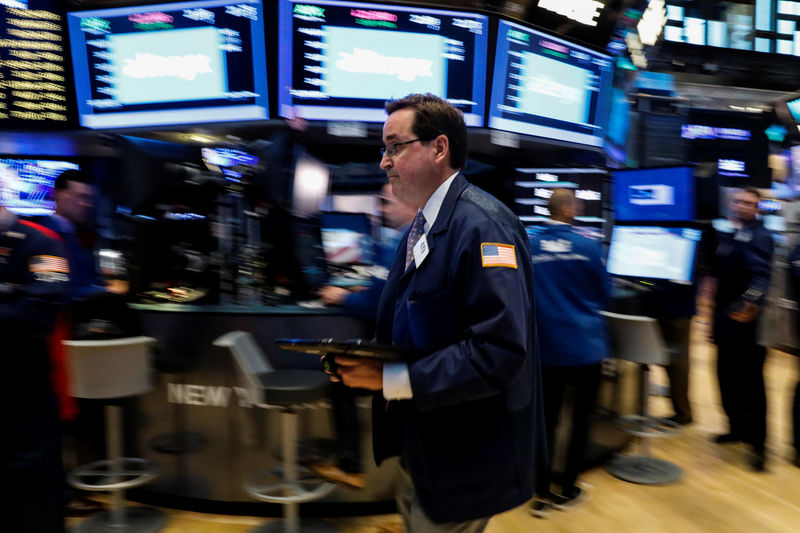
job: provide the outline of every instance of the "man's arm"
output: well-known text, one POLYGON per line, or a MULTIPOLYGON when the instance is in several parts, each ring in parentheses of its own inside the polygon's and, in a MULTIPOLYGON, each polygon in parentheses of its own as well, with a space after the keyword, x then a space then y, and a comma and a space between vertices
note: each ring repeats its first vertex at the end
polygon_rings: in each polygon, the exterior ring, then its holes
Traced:
POLYGON ((517 376, 529 357, 532 291, 532 267, 527 239, 511 229, 491 220, 469 222, 465 228, 450 228, 459 233, 456 256, 450 262, 450 275, 453 279, 450 297, 454 300, 453 323, 460 330, 455 332, 460 340, 410 364, 409 373, 414 403, 423 411, 489 397, 502 393, 517 376), (500 243, 514 246, 516 268, 501 266, 486 266, 481 255, 482 243, 500 243))
POLYGON ((773 241, 771 235, 765 231, 755 235, 746 253, 747 268, 750 275, 747 291, 739 298, 741 305, 734 311, 729 314, 730 318, 739 322, 751 322, 757 317, 764 302, 769 286, 771 275, 771 263, 773 251, 773 241))

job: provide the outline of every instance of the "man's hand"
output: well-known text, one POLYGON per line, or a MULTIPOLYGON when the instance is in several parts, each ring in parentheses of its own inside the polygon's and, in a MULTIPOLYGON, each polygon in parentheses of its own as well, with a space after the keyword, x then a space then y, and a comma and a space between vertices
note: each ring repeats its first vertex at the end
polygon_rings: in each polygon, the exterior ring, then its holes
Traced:
POLYGON ((342 305, 342 304, 350 291, 342 287, 326 286, 321 288, 319 292, 320 300, 326 305, 342 305))
POLYGON ((338 376, 345 385, 352 388, 359 388, 376 391, 383 389, 383 363, 381 360, 364 357, 357 357, 337 356, 335 359, 338 368, 337 370, 338 376))
POLYGON ((743 307, 736 311, 731 312, 727 315, 733 320, 742 323, 746 323, 751 322, 756 319, 760 310, 760 307, 750 302, 745 302, 743 307))

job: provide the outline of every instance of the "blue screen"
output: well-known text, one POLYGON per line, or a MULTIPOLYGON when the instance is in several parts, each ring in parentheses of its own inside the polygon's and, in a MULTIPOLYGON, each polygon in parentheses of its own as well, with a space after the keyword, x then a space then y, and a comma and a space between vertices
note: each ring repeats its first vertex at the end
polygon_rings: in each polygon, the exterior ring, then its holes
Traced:
POLYGON ((787 102, 787 105, 791 114, 795 121, 800 122, 800 98, 787 102))
POLYGON ((268 119, 268 109, 263 10, 260 0, 207 0, 200 1, 77 12, 68 14, 80 124, 90 128, 115 128, 268 119))
POLYGON ((609 56, 549 35, 501 19, 499 25, 489 115, 489 127, 514 132, 594 146, 603 146, 605 125, 608 119, 608 93, 611 89, 613 62, 609 56))
POLYGON ((700 230, 689 228, 667 228, 652 226, 614 226, 607 263, 607 271, 611 274, 628 277, 662 279, 691 282, 696 249, 702 235, 700 230))
POLYGON ((615 219, 625 221, 685 221, 694 219, 695 210, 694 178, 692 169, 688 167, 673 167, 653 169, 623 170, 613 172, 613 202, 615 219))
POLYGON ((384 102, 413 93, 432 93, 444 98, 463 111, 467 126, 483 126, 485 102, 486 55, 488 18, 479 14, 393 5, 332 1, 303 2, 292 0, 281 0, 279 6, 279 112, 280 116, 325 120, 350 120, 381 122, 385 120, 384 102))
POLYGON ((63 161, 28 159, 8 159, 0 158, 0 199, 7 208, 18 215, 29 216, 49 215, 54 212, 55 204, 53 196, 53 189, 56 178, 63 172, 70 169, 78 170, 79 166, 74 163, 63 161))

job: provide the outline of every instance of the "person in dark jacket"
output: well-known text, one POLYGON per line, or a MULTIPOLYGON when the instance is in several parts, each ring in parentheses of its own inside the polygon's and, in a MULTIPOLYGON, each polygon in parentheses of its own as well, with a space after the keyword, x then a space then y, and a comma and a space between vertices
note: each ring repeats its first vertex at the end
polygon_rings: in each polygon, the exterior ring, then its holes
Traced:
POLYGON ((6 379, 0 395, 0 404, 6 406, 3 416, 4 431, 0 444, 0 512, 3 517, 3 530, 21 533, 59 533, 64 531, 63 474, 61 459, 61 439, 57 401, 50 379, 50 362, 47 339, 54 326, 59 307, 68 289, 69 268, 60 239, 54 232, 30 221, 21 220, 0 204, 0 336, 2 340, 3 370, 6 379))
POLYGON ((413 95, 386 104, 388 116, 383 128, 384 149, 381 164, 396 196, 420 209, 394 260, 378 309, 376 340, 417 354, 402 362, 388 363, 367 358, 336 357, 344 384, 376 391, 373 406, 373 450, 378 463, 391 456, 401 456, 401 470, 395 495, 408 532, 483 532, 491 516, 525 503, 533 493, 536 465, 544 446, 535 437, 542 437, 539 364, 532 328, 533 267, 529 258, 527 236, 518 218, 496 199, 469 184, 461 174, 467 156, 467 136, 462 114, 448 102, 429 94, 413 95))
POLYGON ((751 465, 755 471, 764 471, 766 467, 765 445, 767 404, 763 370, 767 349, 757 343, 757 320, 767 292, 770 280, 770 267, 773 251, 773 241, 770 233, 756 217, 760 196, 756 189, 749 188, 734 193, 732 208, 735 233, 719 235, 712 273, 717 279, 713 325, 714 341, 718 348, 717 371, 722 405, 729 422, 729 432, 715 437, 715 442, 720 443, 743 441, 752 447, 751 465))
POLYGON ((567 388, 574 390, 570 431, 560 493, 551 492, 551 465, 541 471, 537 478, 536 496, 532 504, 531 514, 543 518, 551 508, 568 509, 584 499, 585 493, 576 483, 588 439, 588 434, 601 376, 601 361, 608 356, 608 342, 605 323, 600 311, 606 306, 610 296, 610 283, 602 258, 601 243, 577 233, 572 225, 578 206, 573 192, 567 189, 556 189, 550 198, 548 206, 551 216, 547 227, 530 238, 531 255, 534 266, 536 293, 535 299, 536 325, 542 364, 542 383, 548 448, 554 456, 555 431, 567 388))
MULTIPOLYGON (((800 380, 799 378, 795 388, 792 409, 793 447, 795 454, 793 460, 795 466, 800 467, 800 380)), ((800 240, 793 248, 788 258, 790 286, 795 302, 800 302, 800 240)), ((797 319, 794 325, 797 332, 800 332, 800 313, 796 314, 797 319)))

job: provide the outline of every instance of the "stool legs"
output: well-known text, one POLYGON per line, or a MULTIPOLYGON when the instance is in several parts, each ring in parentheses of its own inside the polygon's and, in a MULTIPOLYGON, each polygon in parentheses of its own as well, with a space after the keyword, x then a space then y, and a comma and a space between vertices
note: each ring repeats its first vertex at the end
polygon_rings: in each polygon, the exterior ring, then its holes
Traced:
POLYGON ((290 409, 285 409, 280 413, 282 434, 281 438, 282 460, 281 478, 278 484, 266 485, 255 479, 246 483, 245 488, 250 495, 259 500, 282 504, 283 520, 271 522, 257 527, 249 533, 335 533, 338 529, 332 524, 319 520, 307 519, 300 522, 299 504, 317 500, 325 496, 333 490, 334 485, 324 482, 320 483, 318 479, 305 477, 301 478, 297 460, 298 415, 290 409), (316 487, 310 490, 304 487, 313 481, 316 487))
POLYGON ((123 458, 122 453, 122 408, 115 405, 105 405, 107 459, 75 469, 70 476, 70 484, 85 490, 108 490, 111 494, 111 503, 109 509, 92 515, 73 528, 73 533, 155 533, 164 527, 166 518, 163 512, 157 509, 148 507, 124 507, 125 489, 140 485, 155 477, 155 473, 147 470, 147 462, 143 459, 123 458), (97 479, 103 479, 102 483, 89 482, 97 479))

